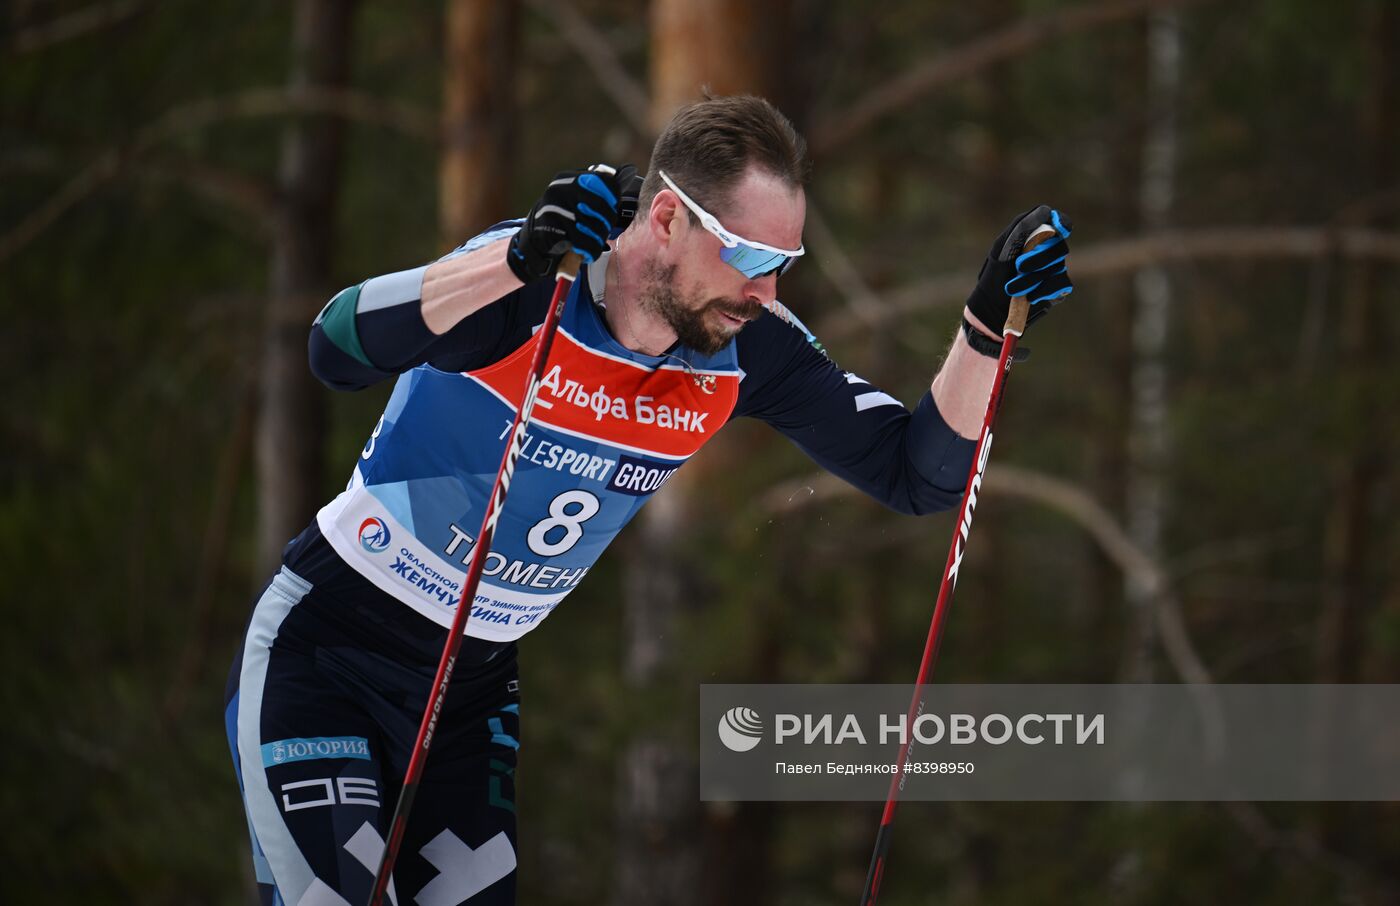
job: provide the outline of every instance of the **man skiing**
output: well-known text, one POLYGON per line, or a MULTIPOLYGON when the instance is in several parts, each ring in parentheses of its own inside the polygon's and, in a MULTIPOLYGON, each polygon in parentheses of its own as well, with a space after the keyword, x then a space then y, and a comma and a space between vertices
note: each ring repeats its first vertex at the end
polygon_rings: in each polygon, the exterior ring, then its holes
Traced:
POLYGON ((256 875, 266 904, 361 903, 370 891, 389 818, 475 542, 561 258, 572 250, 586 261, 566 303, 530 424, 471 610, 462 649, 394 874, 391 896, 429 906, 515 902, 514 771, 520 736, 516 644, 576 587, 632 514, 727 421, 745 415, 770 423, 826 468, 897 511, 917 514, 947 509, 961 497, 992 379, 1011 293, 1028 295, 1034 320, 1072 290, 1064 264, 1070 225, 1045 205, 1019 216, 995 242, 968 303, 963 324, 935 380, 914 410, 833 363, 803 324, 776 300, 778 278, 803 255, 805 145, 785 117, 758 97, 708 98, 680 111, 657 140, 644 181, 631 166, 559 173, 525 220, 499 223, 435 264, 364 281, 332 298, 311 329, 310 358, 315 374, 333 389, 354 390, 397 375, 392 395, 345 488, 292 543, 256 606, 230 679, 225 718, 252 834, 256 875), (1026 237, 1043 224, 1056 229, 1055 239, 1023 254, 1026 237))

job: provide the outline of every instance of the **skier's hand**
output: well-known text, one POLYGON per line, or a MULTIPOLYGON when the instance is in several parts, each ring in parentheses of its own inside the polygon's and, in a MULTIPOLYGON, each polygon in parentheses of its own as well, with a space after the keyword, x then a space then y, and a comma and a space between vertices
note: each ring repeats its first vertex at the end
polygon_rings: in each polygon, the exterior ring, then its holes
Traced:
POLYGON ((615 228, 625 226, 635 212, 640 181, 635 167, 628 165, 617 168, 599 163, 585 170, 564 171, 556 175, 532 209, 524 225, 509 243, 507 262, 515 274, 524 284, 551 276, 566 253, 574 251, 590 264, 606 250, 609 236, 615 228))
POLYGON ((1041 205, 1018 216, 995 240, 979 274, 978 282, 967 302, 968 311, 999 337, 1005 325, 1011 298, 1024 295, 1031 304, 1027 326, 1042 317, 1059 301, 1074 290, 1065 264, 1069 249, 1067 241, 1072 229, 1070 220, 1046 205, 1041 205), (1043 224, 1053 227, 1057 235, 1046 239, 1029 252, 1024 251, 1027 238, 1043 224))

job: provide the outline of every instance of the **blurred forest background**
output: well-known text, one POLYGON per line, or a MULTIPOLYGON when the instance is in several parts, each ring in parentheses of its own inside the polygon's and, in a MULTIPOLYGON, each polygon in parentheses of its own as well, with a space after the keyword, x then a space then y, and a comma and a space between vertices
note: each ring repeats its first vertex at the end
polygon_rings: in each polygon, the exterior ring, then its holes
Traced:
MULTIPOLYGON (((695 0, 210 0, 187 2, 9 0, 0 38, 0 293, 5 384, 0 549, 5 575, 0 899, 7 903, 247 904, 252 886, 246 836, 221 720, 224 675, 248 611, 280 548, 343 483, 391 388, 335 395, 310 378, 304 344, 313 315, 338 288, 430 260, 500 217, 524 214, 554 171, 600 160, 645 162, 654 130, 701 87, 770 96, 810 138, 814 161, 806 258, 780 290, 841 363, 913 403, 938 365, 989 242, 1015 213, 1045 200, 1073 215, 1075 295, 1029 334, 1034 356, 1014 374, 937 682, 1400 682, 1396 320, 1400 282, 1400 4, 1386 0, 982 0, 976 3, 695 0)), ((865 875, 879 804, 700 804, 696 791, 694 715, 699 682, 912 681, 953 523, 951 515, 905 519, 838 487, 766 427, 736 423, 650 505, 582 589, 523 646, 525 710, 520 786, 522 904, 854 903, 865 875)), ((902 807, 882 903, 1400 903, 1400 813, 1395 804, 914 804, 902 807)))

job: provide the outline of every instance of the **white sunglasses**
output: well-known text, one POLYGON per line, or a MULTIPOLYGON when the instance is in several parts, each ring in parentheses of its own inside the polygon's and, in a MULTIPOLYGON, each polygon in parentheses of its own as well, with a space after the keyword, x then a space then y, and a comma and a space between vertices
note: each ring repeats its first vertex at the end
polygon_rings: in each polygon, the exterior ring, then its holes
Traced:
POLYGON ((726 229, 716 217, 702 208, 674 183, 666 173, 658 170, 661 179, 699 219, 704 228, 721 241, 720 259, 752 280, 773 273, 781 275, 788 271, 797 258, 805 254, 805 247, 801 246, 795 250, 787 250, 744 238, 726 229))

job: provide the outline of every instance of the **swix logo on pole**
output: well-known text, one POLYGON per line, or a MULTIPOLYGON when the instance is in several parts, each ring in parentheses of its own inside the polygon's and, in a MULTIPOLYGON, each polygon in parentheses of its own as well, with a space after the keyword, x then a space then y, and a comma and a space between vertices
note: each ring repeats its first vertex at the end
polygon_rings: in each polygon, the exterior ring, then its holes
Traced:
POLYGON ((988 426, 984 431, 978 454, 976 471, 970 483, 958 535, 956 539, 956 551, 946 577, 955 588, 959 569, 969 534, 974 510, 977 503, 977 494, 983 479, 983 474, 988 461, 993 436, 988 426))
POLYGON ((432 704, 431 717, 428 722, 421 746, 425 752, 430 747, 433 735, 443 706, 453 670, 455 666, 456 654, 454 654, 445 662, 442 681, 435 690, 435 697, 432 704))

